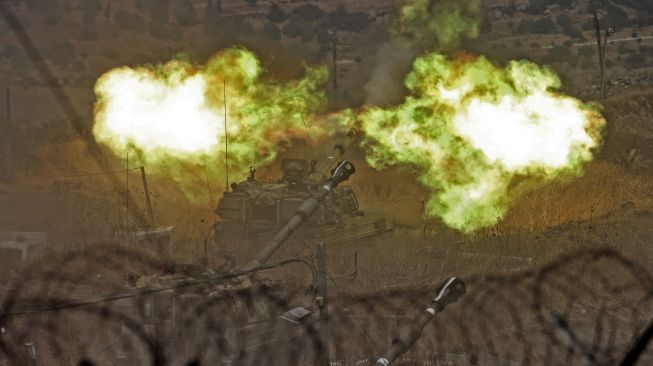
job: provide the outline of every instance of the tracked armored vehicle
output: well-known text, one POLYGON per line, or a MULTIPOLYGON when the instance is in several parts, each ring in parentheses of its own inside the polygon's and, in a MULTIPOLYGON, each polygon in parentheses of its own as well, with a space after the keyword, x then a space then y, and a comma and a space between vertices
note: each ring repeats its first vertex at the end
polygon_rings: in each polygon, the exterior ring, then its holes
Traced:
MULTIPOLYGON (((349 161, 340 161, 331 173, 331 177, 322 181, 310 197, 304 200, 287 222, 258 252, 254 258, 239 270, 219 273, 211 272, 148 276, 137 278, 127 291, 111 296, 114 302, 102 312, 103 316, 113 315, 114 326, 110 344, 100 355, 110 356, 113 365, 176 364, 255 365, 263 364, 272 366, 313 364, 324 366, 332 365, 329 326, 330 319, 328 302, 325 243, 318 243, 314 264, 305 257, 297 257, 270 264, 269 260, 288 238, 324 208, 324 201, 355 172, 355 167, 349 161), (261 279, 257 274, 261 271, 286 265, 295 262, 302 262, 310 267, 312 276, 310 298, 306 298, 307 292, 288 293, 279 282, 261 279)), ((427 323, 465 291, 464 282, 452 277, 437 288, 435 298, 423 314, 402 328, 377 364, 388 365, 412 346, 427 323)))
POLYGON ((324 353, 319 346, 314 351, 308 346, 323 339, 316 331, 325 329, 323 317, 314 318, 312 308, 315 303, 322 316, 326 310, 326 272, 323 242, 320 256, 322 260, 316 267, 301 257, 291 258, 272 265, 267 262, 287 239, 323 208, 324 201, 355 172, 355 167, 349 161, 341 161, 311 194, 303 200, 285 224, 262 248, 252 260, 236 271, 216 273, 202 272, 161 276, 157 275, 137 279, 125 291, 111 296, 114 300, 106 313, 115 314, 119 325, 114 329, 115 337, 108 348, 112 349, 113 363, 123 365, 164 364, 163 360, 184 359, 193 361, 182 364, 248 365, 266 364, 272 366, 306 364, 302 359, 315 359, 324 353), (288 293, 277 283, 256 278, 256 273, 265 269, 279 267, 293 262, 302 262, 309 265, 313 278, 311 282, 312 298, 303 306, 290 306, 290 300, 296 297, 288 293))
MULTIPOLYGON (((285 159, 282 163, 282 175, 277 181, 263 181, 256 178, 254 168, 250 167, 250 175, 245 181, 232 184, 231 191, 226 192, 218 204, 216 212, 221 218, 215 228, 216 238, 224 238, 245 237, 251 239, 262 239, 277 231, 290 220, 304 201, 320 189, 326 180, 316 168, 316 162, 298 159, 285 159)), ((303 227, 301 233, 305 237, 330 241, 351 241, 381 234, 393 229, 391 224, 380 209, 362 209, 351 187, 337 187, 330 192, 315 213, 311 216, 303 227)))

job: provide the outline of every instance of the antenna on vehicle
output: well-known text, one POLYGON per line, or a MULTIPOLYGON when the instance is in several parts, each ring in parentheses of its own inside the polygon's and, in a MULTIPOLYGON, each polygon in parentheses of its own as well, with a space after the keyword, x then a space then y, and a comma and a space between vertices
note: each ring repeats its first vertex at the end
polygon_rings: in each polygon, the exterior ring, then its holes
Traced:
POLYGON ((226 85, 226 81, 227 80, 223 79, 223 90, 224 112, 224 126, 225 148, 225 168, 226 174, 225 191, 229 191, 229 177, 228 154, 228 142, 227 119, 227 108, 226 85))

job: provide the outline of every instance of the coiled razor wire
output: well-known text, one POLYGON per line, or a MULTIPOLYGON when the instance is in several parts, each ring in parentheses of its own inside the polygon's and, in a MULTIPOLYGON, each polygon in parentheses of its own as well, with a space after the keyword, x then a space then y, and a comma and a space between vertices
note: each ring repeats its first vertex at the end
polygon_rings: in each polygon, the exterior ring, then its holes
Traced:
MULTIPOLYGON (((282 284, 262 281, 263 273, 219 274, 197 278, 174 275, 153 276, 150 280, 161 283, 148 289, 122 289, 119 278, 100 281, 92 277, 94 273, 121 273, 136 265, 155 271, 166 272, 164 265, 153 259, 128 251, 118 251, 112 255, 72 252, 60 259, 54 257, 38 272, 24 271, 3 291, 0 345, 0 365, 148 365, 322 365, 324 352, 328 352, 332 365, 372 365, 389 344, 398 327, 423 309, 433 296, 432 287, 401 288, 365 295, 351 295, 331 290, 328 319, 321 318, 312 297, 303 291, 285 289, 282 284), (71 300, 97 289, 98 283, 113 283, 105 291, 121 291, 116 295, 79 301, 71 300), (320 337, 319 324, 328 324, 328 339, 320 337), (286 312, 301 305, 312 313, 286 312)), ((562 258, 542 268, 518 274, 466 278, 467 294, 433 319, 413 348, 395 363, 402 365, 578 365, 653 364, 653 352, 649 342, 653 334, 653 282, 650 272, 615 251, 605 249, 585 252, 562 258)), ((298 259, 270 265, 267 269, 303 261, 316 273, 310 262, 298 259)))

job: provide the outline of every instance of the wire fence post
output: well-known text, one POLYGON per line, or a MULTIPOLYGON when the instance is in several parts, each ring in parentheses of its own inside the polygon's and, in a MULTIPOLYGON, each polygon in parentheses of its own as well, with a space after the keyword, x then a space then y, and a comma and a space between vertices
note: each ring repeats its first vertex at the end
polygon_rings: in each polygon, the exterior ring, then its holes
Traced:
POLYGON ((37 366, 38 364, 37 359, 37 355, 35 343, 31 342, 29 342, 24 344, 26 348, 28 363, 28 365, 33 366, 37 366))
POLYGON ((226 84, 226 80, 223 79, 223 89, 224 125, 225 150, 225 192, 229 192, 229 161, 228 156, 229 148, 228 125, 227 118, 228 120, 227 109, 227 103, 226 84))
MULTIPOLYGON (((3 319, 0 323, 0 343, 4 343, 6 342, 7 334, 7 329, 5 324, 4 323, 5 319, 4 315, 4 311, 2 305, 0 305, 0 319, 3 319)), ((8 365, 7 360, 5 359, 1 359, 0 364, 1 366, 5 366, 8 365)))
POLYGON ((126 166, 125 175, 126 179, 125 192, 125 197, 126 217, 125 225, 126 231, 128 227, 129 228, 129 177, 129 152, 127 152, 126 155, 126 166))
POLYGON ((14 136, 13 129, 13 123, 11 115, 11 92, 10 88, 6 88, 6 113, 4 125, 0 130, 0 142, 2 149, 0 159, 0 179, 4 181, 12 181, 14 178, 13 145, 13 140, 14 136))
POLYGON ((319 319, 317 324, 320 346, 318 350, 319 365, 324 366, 330 366, 330 352, 329 329, 328 324, 329 320, 328 311, 328 303, 327 299, 328 294, 327 277, 325 244, 321 240, 317 246, 316 258, 318 267, 317 294, 316 301, 319 311, 319 319))
POLYGON ((145 196, 148 209, 148 213, 151 227, 155 227, 156 225, 153 210, 152 204, 149 191, 146 175, 145 170, 143 166, 141 166, 140 169, 145 196))

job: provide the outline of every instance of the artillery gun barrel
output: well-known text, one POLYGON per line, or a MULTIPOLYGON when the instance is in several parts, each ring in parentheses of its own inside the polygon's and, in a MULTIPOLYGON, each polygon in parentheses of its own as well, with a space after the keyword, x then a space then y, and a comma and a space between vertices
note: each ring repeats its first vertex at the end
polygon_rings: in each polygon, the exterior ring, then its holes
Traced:
POLYGON ((442 311, 449 304, 455 302, 467 291, 463 281, 455 277, 451 277, 440 285, 436 292, 436 296, 429 306, 417 317, 413 321, 406 324, 400 328, 397 335, 392 341, 390 346, 382 357, 377 360, 376 366, 389 366, 400 356, 409 350, 420 337, 423 329, 434 317, 438 313, 442 311))
POLYGON ((295 230, 303 223, 319 208, 320 204, 331 191, 341 183, 347 180, 355 171, 354 165, 348 161, 340 161, 332 171, 330 177, 315 195, 305 200, 286 225, 269 241, 264 246, 258 253, 253 260, 243 267, 243 271, 252 271, 266 263, 295 230))

